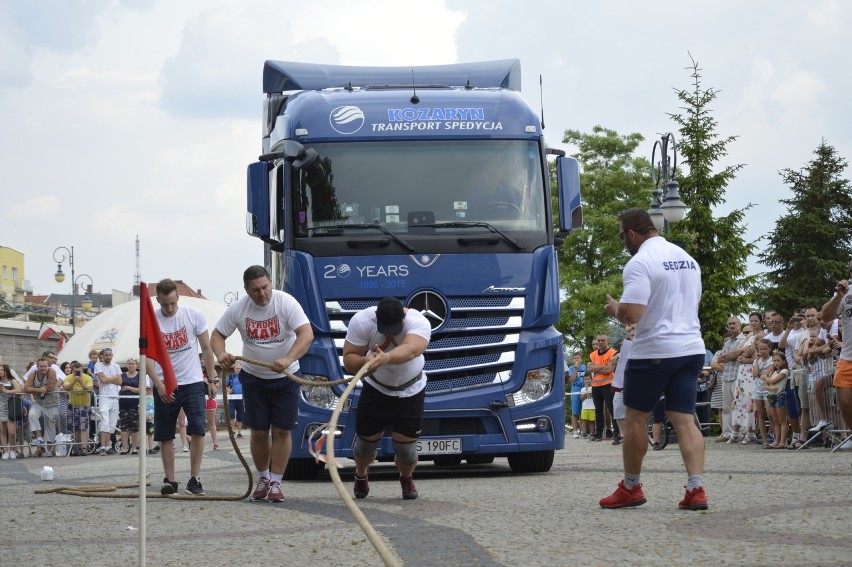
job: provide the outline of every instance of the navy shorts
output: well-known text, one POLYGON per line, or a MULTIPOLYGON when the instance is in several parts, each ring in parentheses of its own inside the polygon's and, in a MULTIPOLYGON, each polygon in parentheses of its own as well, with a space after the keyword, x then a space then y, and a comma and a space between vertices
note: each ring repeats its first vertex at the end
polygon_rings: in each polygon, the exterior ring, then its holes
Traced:
POLYGON ((704 354, 697 354, 672 358, 656 359, 630 359, 625 370, 624 402, 627 407, 649 414, 664 393, 666 411, 694 414, 697 394, 697 379, 704 366, 704 354))
POLYGON ((205 435, 205 412, 207 393, 207 388, 202 380, 191 384, 179 385, 174 393, 175 403, 165 403, 161 400, 159 395, 154 394, 154 441, 175 440, 177 419, 180 409, 184 409, 187 421, 187 434, 192 435, 205 435))
MULTIPOLYGON (((298 402, 300 394, 300 386, 292 380, 286 377, 271 379, 262 379, 249 374, 243 369, 239 374, 240 381, 243 386, 244 424, 248 429, 261 431, 265 431, 273 427, 289 431, 295 428, 298 415, 298 402)), ((301 376, 300 370, 296 375, 301 376)))
POLYGON ((404 436, 414 438, 419 437, 421 431, 425 400, 425 388, 415 395, 408 397, 398 397, 385 395, 369 384, 365 382, 356 409, 356 431, 359 436, 366 438, 382 432, 389 426, 397 433, 404 436))
MULTIPOLYGON (((797 419, 800 417, 801 413, 796 397, 792 389, 789 381, 788 380, 784 391, 785 395, 785 400, 788 417, 792 419, 797 419)), ((777 408, 782 406, 773 406, 777 408)))
POLYGON ((231 399, 229 396, 228 402, 229 414, 231 419, 241 423, 244 421, 244 410, 243 399, 231 399))

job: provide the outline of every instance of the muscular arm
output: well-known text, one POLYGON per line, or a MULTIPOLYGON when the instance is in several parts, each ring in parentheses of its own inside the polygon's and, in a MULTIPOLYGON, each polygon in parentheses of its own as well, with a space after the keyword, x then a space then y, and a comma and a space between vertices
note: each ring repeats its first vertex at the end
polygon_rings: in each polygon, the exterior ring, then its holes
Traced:
POLYGON ((307 323, 295 329, 296 339, 290 350, 285 356, 275 360, 273 363, 273 369, 277 372, 282 372, 294 362, 303 356, 308 350, 313 340, 314 336, 310 323, 307 323))
POLYGON ((615 300, 609 295, 607 295, 607 302, 605 309, 607 314, 626 324, 636 324, 644 314, 646 307, 645 305, 632 303, 622 303, 615 300))
POLYGON ((421 355, 427 348, 428 342, 425 338, 414 334, 407 334, 402 343, 398 345, 390 352, 384 352, 378 348, 368 356, 366 354, 369 349, 368 346, 357 346, 345 341, 343 352, 344 366, 347 371, 353 374, 360 370, 367 361, 371 361, 371 369, 376 369, 387 364, 401 364, 409 361, 421 355))
MULTIPOLYGON (((818 316, 824 321, 835 319, 839 315, 839 311, 842 298, 845 296, 846 292, 842 291, 836 291, 833 297, 823 305, 818 316)), ((846 280, 841 280, 838 285, 848 289, 849 282, 846 280)))

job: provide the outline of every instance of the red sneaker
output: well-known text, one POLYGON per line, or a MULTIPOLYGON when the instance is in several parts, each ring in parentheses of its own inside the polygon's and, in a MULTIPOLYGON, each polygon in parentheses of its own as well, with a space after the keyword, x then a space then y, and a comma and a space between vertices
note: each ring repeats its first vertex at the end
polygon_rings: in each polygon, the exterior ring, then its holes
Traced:
POLYGON ((602 508, 610 508, 610 509, 639 506, 643 504, 647 501, 641 488, 642 484, 638 484, 632 489, 626 489, 622 480, 613 494, 600 500, 599 503, 602 508))
POLYGON ((260 477, 257 482, 256 487, 252 495, 252 500, 262 500, 266 499, 269 491, 269 487, 270 479, 265 477, 260 477))
POLYGON ((277 481, 270 481, 268 486, 267 499, 270 503, 275 503, 283 501, 284 496, 280 488, 280 483, 277 481))
POLYGON ((679 509, 684 510, 704 510, 708 509, 708 505, 706 495, 703 486, 699 486, 691 491, 687 490, 683 499, 679 503, 679 509))
POLYGON ((354 494, 357 499, 362 499, 366 498, 369 493, 368 475, 364 475, 366 476, 362 479, 355 476, 354 489, 354 494))
POLYGON ((401 486, 403 499, 408 500, 412 500, 418 498, 418 493, 413 481, 413 477, 406 477, 400 476, 399 478, 401 486))

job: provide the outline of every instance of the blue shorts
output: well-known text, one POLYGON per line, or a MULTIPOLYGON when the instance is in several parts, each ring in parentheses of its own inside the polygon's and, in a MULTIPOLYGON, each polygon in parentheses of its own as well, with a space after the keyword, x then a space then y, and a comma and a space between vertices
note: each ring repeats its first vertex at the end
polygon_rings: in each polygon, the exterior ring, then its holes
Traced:
POLYGON ((570 398, 571 402, 572 415, 577 416, 581 415, 582 407, 582 402, 580 394, 581 387, 572 386, 571 390, 571 394, 570 398))
POLYGON ((154 441, 175 440, 177 419, 180 409, 184 409, 187 421, 187 434, 192 435, 205 435, 205 412, 207 393, 207 388, 202 380, 191 384, 179 385, 174 393, 175 402, 166 404, 162 401, 159 395, 154 395, 154 441))
POLYGON ((787 408, 787 400, 786 391, 776 395, 774 394, 767 394, 767 400, 771 407, 780 408, 787 408))
POLYGON ((243 399, 232 399, 229 397, 228 401, 229 415, 231 419, 241 423, 244 421, 244 410, 243 399))
MULTIPOLYGON (((292 380, 286 377, 271 379, 261 379, 241 370, 239 377, 243 386, 244 424, 248 429, 261 431, 265 431, 273 427, 289 431, 295 428, 298 415, 298 402, 300 394, 300 386, 292 380)), ((296 375, 301 376, 300 370, 296 375)))
POLYGON ((624 395, 624 402, 627 407, 646 413, 651 412, 664 392, 666 400, 666 411, 694 414, 697 394, 697 379, 704 366, 704 354, 659 359, 629 359, 625 372, 624 395))

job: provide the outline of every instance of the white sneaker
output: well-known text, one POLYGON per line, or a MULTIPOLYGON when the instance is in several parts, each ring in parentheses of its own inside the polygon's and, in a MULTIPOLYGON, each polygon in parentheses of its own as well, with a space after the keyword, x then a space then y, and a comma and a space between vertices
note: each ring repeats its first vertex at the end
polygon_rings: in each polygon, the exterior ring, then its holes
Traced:
POLYGON ((4 457, 5 459, 8 454, 8 458, 11 459, 16 459, 17 457, 16 452, 14 451, 10 451, 4 455, 4 457))
POLYGON ((814 432, 818 432, 832 424, 822 418, 817 424, 809 429, 809 431, 814 432))
POLYGON ((4 452, 1 458, 4 460, 7 460, 11 458, 9 455, 11 454, 9 452, 4 452))
POLYGON ((573 434, 573 438, 576 439, 577 439, 581 438, 581 434, 577 432, 576 432, 573 434))
POLYGON ((47 457, 53 457, 54 455, 53 451, 50 449, 46 449, 44 453, 44 456, 47 457))
POLYGON ((189 448, 187 446, 183 446, 183 447, 182 451, 185 452, 189 452, 189 448))

